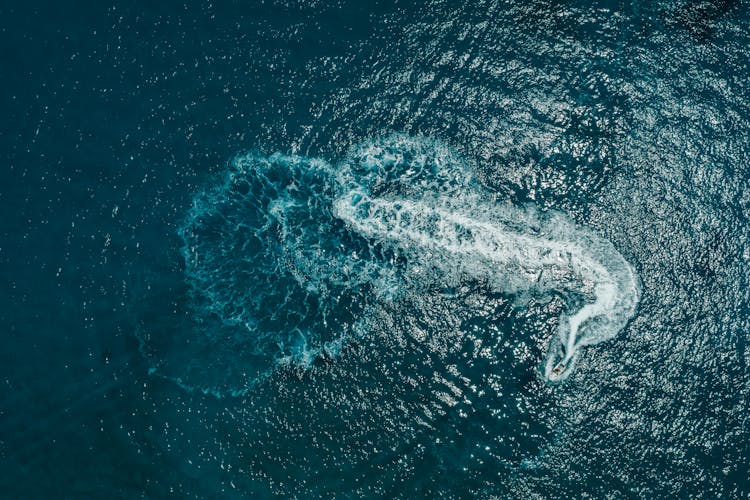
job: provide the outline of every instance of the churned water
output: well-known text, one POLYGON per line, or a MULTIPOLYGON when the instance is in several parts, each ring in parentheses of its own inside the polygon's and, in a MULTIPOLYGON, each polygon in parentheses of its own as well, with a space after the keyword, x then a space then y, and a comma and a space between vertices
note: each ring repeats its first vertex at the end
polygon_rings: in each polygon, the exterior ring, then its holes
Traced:
POLYGON ((362 498, 644 498, 665 497, 746 498, 750 495, 749 308, 750 17, 744 2, 504 2, 490 1, 254 2, 0 6, 0 37, 3 42, 0 256, 3 338, 0 379, 0 496, 12 498, 362 498))

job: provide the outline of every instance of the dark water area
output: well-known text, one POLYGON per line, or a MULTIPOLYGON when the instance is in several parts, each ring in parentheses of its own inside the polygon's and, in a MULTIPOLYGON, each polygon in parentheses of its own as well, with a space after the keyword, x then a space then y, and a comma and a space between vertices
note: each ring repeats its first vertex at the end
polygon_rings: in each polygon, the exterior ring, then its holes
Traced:
POLYGON ((0 497, 7 498, 577 498, 750 497, 750 306, 748 292, 750 184, 750 14, 743 1, 595 2, 317 1, 196 3, 3 3, 0 7, 0 333, 0 497), (567 380, 552 384, 545 369, 563 324, 600 297, 605 305, 582 328, 567 380), (613 306, 601 283, 617 287, 613 306), (562 248, 561 265, 543 260, 562 248), (621 276, 632 267, 637 291, 621 276))

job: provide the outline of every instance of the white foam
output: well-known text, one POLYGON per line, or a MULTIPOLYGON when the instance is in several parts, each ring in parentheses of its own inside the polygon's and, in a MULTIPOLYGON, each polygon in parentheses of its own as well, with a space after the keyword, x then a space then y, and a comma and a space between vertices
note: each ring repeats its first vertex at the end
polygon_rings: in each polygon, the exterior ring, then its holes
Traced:
POLYGON ((575 225, 559 214, 542 220, 534 210, 492 205, 474 193, 451 197, 435 196, 429 193, 417 198, 374 197, 362 189, 350 191, 334 202, 334 215, 345 221, 351 229, 368 238, 399 249, 421 279, 451 281, 467 277, 486 281, 495 290, 511 294, 526 291, 542 294, 554 291, 576 290, 589 298, 589 302, 560 322, 557 338, 551 342, 543 375, 550 381, 562 381, 572 372, 580 347, 597 343, 615 336, 635 312, 639 294, 637 278, 633 269, 609 242, 575 225))
POLYGON ((452 287, 467 279, 483 281, 496 291, 512 295, 541 295, 571 291, 584 303, 570 303, 549 346, 543 372, 548 381, 563 381, 573 370, 581 347, 613 338, 634 314, 639 298, 638 280, 632 267, 609 242, 558 213, 540 213, 532 207, 521 208, 498 202, 476 179, 472 170, 450 148, 430 140, 397 135, 368 141, 354 148, 345 160, 335 167, 322 160, 277 154, 265 157, 250 154, 239 158, 222 184, 199 194, 179 233, 184 241, 185 271, 201 318, 217 319, 217 327, 189 342, 226 359, 219 366, 228 371, 215 375, 206 364, 206 380, 228 380, 237 374, 251 385, 271 373, 275 365, 292 365, 308 369, 319 356, 336 356, 350 336, 357 337, 363 326, 358 321, 381 302, 399 300, 401 289, 439 284, 452 287), (242 345, 234 352, 225 345, 242 345))

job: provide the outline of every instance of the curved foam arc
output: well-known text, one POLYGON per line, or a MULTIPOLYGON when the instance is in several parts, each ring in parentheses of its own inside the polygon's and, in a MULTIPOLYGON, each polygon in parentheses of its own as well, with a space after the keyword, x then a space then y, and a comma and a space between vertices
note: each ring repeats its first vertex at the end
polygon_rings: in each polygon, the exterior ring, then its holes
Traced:
POLYGON ((401 289, 418 291, 422 285, 454 286, 467 279, 484 281, 497 291, 511 295, 526 292, 539 295, 568 291, 584 296, 585 303, 563 316, 551 340, 543 372, 548 381, 563 381, 572 372, 581 347, 613 338, 633 315, 640 295, 635 272, 610 242, 577 225, 563 215, 498 204, 476 179, 472 170, 452 149, 430 140, 396 135, 368 141, 352 149, 346 159, 335 167, 320 159, 276 154, 265 156, 250 154, 237 158, 221 183, 198 194, 179 231, 184 243, 185 274, 198 327, 184 343, 185 352, 168 353, 162 365, 173 370, 187 358, 189 379, 175 378, 188 386, 198 380, 201 386, 241 393, 282 365, 309 367, 318 356, 335 356, 350 337, 366 334, 361 321, 384 302, 399 300, 401 289), (211 353, 213 364, 194 363, 193 356, 211 353))
POLYGON ((572 371, 580 347, 613 338, 634 312, 638 297, 637 282, 632 268, 610 244, 556 217, 552 222, 556 227, 543 226, 538 236, 514 228, 513 219, 528 219, 528 214, 521 214, 517 208, 501 213, 472 196, 446 204, 439 198, 425 198, 420 200, 372 198, 362 191, 353 191, 335 201, 334 214, 347 222, 352 229, 367 237, 394 245, 407 253, 407 258, 453 274, 457 271, 471 278, 485 280, 498 291, 510 293, 529 291, 540 293, 566 289, 590 290, 595 301, 586 304, 560 324, 557 341, 551 343, 544 372, 547 379, 557 382, 567 378, 572 371), (600 322, 595 327, 587 328, 587 324, 596 318, 600 322))

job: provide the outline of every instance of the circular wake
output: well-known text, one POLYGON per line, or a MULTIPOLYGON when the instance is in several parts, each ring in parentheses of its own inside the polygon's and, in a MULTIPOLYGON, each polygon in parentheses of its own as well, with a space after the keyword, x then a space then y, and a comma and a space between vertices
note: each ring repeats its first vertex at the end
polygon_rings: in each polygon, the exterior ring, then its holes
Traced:
POLYGON ((184 242, 185 271, 194 315, 202 326, 201 341, 207 352, 238 352, 239 388, 249 388, 255 380, 281 365, 309 366, 318 356, 336 356, 348 337, 365 335, 363 321, 380 304, 392 303, 405 294, 437 287, 452 287, 469 280, 482 282, 493 291, 521 298, 556 294, 565 298, 567 309, 550 344, 542 372, 548 381, 559 382, 571 375, 581 347, 614 337, 635 313, 640 291, 635 271, 609 242, 560 215, 502 204, 476 181, 469 166, 447 147, 425 139, 393 136, 358 145, 336 168, 322 160, 276 154, 269 157, 250 155, 239 157, 221 184, 198 195, 179 232, 184 242))

